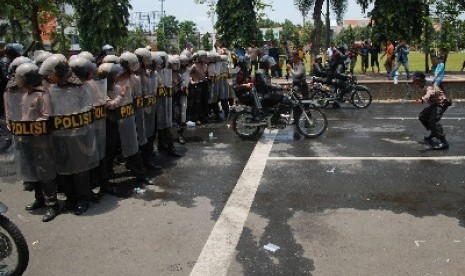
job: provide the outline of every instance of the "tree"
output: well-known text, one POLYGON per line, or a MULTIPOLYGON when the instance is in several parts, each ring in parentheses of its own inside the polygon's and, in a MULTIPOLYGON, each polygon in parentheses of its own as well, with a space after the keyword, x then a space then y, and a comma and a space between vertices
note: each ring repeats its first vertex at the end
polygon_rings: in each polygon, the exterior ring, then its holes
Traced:
POLYGON ((294 0, 294 4, 301 13, 303 21, 302 26, 304 26, 306 22, 306 18, 313 5, 315 1, 316 0, 294 0))
POLYGON ((186 44, 187 42, 191 42, 196 40, 195 33, 198 31, 195 23, 191 21, 183 21, 179 23, 179 34, 178 36, 180 48, 183 48, 186 44))
POLYGON ((299 31, 301 30, 301 26, 299 25, 294 25, 291 21, 286 19, 284 23, 280 26, 282 26, 281 39, 286 41, 290 41, 296 46, 300 45, 301 43, 299 35, 299 31))
POLYGON ((11 30, 11 38, 14 42, 25 38, 23 35, 23 29, 30 30, 32 31, 32 39, 41 42, 40 18, 39 16, 43 10, 53 13, 57 11, 57 3, 53 0, 4 0, 1 8, 0 15, 9 21, 11 30))
POLYGON ((221 37, 222 42, 226 45, 235 45, 237 44, 243 46, 247 45, 252 41, 257 40, 261 37, 261 33, 258 27, 257 20, 257 15, 256 8, 259 1, 253 0, 238 0, 234 1, 226 0, 218 0, 216 7, 216 11, 218 19, 215 26, 217 30, 217 32, 221 37))
POLYGON ((135 49, 146 46, 150 43, 149 42, 142 28, 137 28, 133 31, 129 31, 128 33, 128 37, 127 42, 125 49, 131 51, 132 53, 135 49))
POLYGON ((100 52, 102 45, 109 44, 117 48, 124 48, 126 44, 128 36, 129 12, 128 10, 132 8, 128 0, 95 0, 91 1, 83 0, 73 0, 74 7, 78 15, 77 26, 79 31, 81 48, 88 51, 96 53, 100 52))
POLYGON ((163 50, 167 52, 171 52, 180 46, 174 44, 175 40, 177 43, 177 38, 180 31, 179 22, 174 16, 170 15, 168 16, 164 16, 159 22, 157 26, 156 32, 157 42, 157 46, 159 50, 163 50))

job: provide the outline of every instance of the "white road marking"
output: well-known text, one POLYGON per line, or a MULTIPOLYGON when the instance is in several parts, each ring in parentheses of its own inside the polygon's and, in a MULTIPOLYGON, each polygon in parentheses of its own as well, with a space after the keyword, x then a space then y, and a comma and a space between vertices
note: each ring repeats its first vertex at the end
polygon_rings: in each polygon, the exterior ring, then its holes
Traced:
POLYGON ((268 160, 279 161, 425 161, 429 160, 434 161, 450 161, 465 160, 465 156, 430 156, 424 157, 420 156, 416 157, 388 156, 353 156, 349 157, 343 156, 324 156, 320 157, 268 157, 268 160))
POLYGON ((253 201, 265 168, 266 163, 272 148, 274 140, 278 131, 276 129, 268 134, 264 135, 261 140, 255 147, 236 185, 210 235, 190 275, 207 276, 219 276, 226 275, 237 244, 241 235, 253 201))

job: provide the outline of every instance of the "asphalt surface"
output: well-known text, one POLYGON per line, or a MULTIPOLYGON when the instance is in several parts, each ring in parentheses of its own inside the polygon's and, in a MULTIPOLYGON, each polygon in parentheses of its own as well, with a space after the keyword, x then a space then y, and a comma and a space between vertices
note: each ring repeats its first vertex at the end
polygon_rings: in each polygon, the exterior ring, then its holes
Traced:
POLYGON ((106 196, 80 217, 66 212, 47 224, 40 221, 45 210, 29 213, 23 207, 33 199, 33 194, 21 191, 22 186, 15 178, 11 153, 0 154, 0 199, 10 208, 6 215, 24 232, 30 251, 30 262, 26 275, 421 275, 462 275, 465 270, 465 180, 463 176, 465 137, 463 124, 465 104, 456 102, 446 113, 442 121, 451 147, 446 151, 433 151, 421 141, 426 132, 416 118, 423 105, 393 103, 371 105, 368 109, 358 110, 346 104, 340 109, 325 109, 329 123, 327 132, 317 139, 294 139, 293 129, 266 131, 259 142, 241 140, 232 132, 228 122, 189 128, 187 132, 188 144, 178 147, 187 154, 182 158, 171 158, 158 153, 157 161, 165 167, 162 172, 153 174, 157 184, 137 193, 130 187, 135 181, 124 172, 124 166, 119 166, 117 184, 121 185, 120 196, 106 196))

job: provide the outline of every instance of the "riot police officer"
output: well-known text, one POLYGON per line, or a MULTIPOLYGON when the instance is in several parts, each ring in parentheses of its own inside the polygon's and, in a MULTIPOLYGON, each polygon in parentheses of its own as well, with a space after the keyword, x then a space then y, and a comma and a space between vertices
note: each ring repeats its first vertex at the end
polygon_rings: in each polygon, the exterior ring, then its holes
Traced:
POLYGON ((0 116, 3 116, 5 114, 4 105, 4 99, 3 95, 6 89, 8 81, 8 71, 10 63, 16 58, 20 56, 23 48, 22 44, 16 43, 8 43, 5 47, 5 56, 0 59, 0 116))
POLYGON ((58 178, 62 186, 67 198, 67 209, 73 209, 75 215, 80 215, 87 211, 91 197, 90 191, 91 187, 89 171, 97 166, 99 162, 95 132, 93 126, 93 114, 92 95, 90 89, 72 73, 65 57, 60 54, 54 54, 45 60, 40 68, 39 73, 48 79, 51 84, 50 91, 51 113, 52 121, 51 128, 57 166, 58 178))
POLYGON ((22 95, 21 100, 18 104, 20 107, 21 118, 11 121, 10 125, 13 135, 15 135, 15 161, 19 178, 25 181, 34 182, 35 200, 32 204, 26 206, 26 210, 31 211, 47 205, 47 211, 43 216, 42 221, 47 222, 52 220, 59 214, 59 207, 57 199, 55 178, 56 176, 56 166, 53 149, 53 142, 48 127, 48 122, 50 110, 50 101, 48 93, 41 87, 42 77, 39 73, 39 69, 35 64, 29 63, 24 63, 17 67, 15 74, 15 81, 18 87, 25 91, 22 95))

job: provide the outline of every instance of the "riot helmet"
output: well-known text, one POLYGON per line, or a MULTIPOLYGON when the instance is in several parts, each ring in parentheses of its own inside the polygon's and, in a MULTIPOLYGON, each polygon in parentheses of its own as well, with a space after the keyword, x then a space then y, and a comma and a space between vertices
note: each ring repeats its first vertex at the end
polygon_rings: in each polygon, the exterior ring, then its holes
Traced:
POLYGON ((103 52, 107 55, 112 54, 114 49, 113 46, 112 46, 108 44, 104 45, 102 48, 102 52, 103 52))
POLYGON ((103 58, 102 62, 105 63, 110 63, 119 64, 120 62, 120 57, 119 57, 115 55, 107 55, 103 58))
POLYGON ((78 56, 74 56, 74 58, 70 58, 69 65, 72 71, 79 79, 83 80, 88 79, 89 75, 93 74, 93 67, 91 62, 85 58, 83 57, 78 56))
POLYGON ((180 66, 180 59, 178 55, 174 55, 170 57, 169 58, 169 66, 170 66, 172 70, 176 71, 179 70, 180 66))
POLYGON ((42 64, 39 69, 39 72, 41 75, 46 77, 51 75, 52 74, 56 74, 58 78, 62 79, 63 78, 68 77, 70 72, 69 66, 66 59, 64 55, 60 54, 53 54, 45 60, 42 64))
POLYGON ((35 64, 40 68, 41 64, 49 57, 53 54, 52 53, 45 51, 35 57, 34 60, 35 64))
POLYGON ((161 56, 156 52, 151 52, 151 57, 152 63, 155 67, 156 68, 161 68, 163 63, 163 60, 161 56))
POLYGON ((119 76, 124 73, 124 71, 123 67, 119 64, 108 63, 104 63, 99 66, 97 71, 97 75, 99 79, 109 78, 119 76))
POLYGON ((151 63, 151 53, 149 49, 145 48, 137 48, 134 53, 138 58, 139 62, 145 66, 143 67, 149 67, 151 63))
POLYGON ((130 52, 124 52, 120 57, 120 63, 123 68, 131 72, 137 71, 140 67, 140 64, 138 59, 136 55, 130 52))
POLYGON ((39 74, 39 69, 36 64, 30 63, 23 63, 16 68, 15 75, 15 83, 21 88, 30 87, 34 87, 40 85, 41 85, 43 77, 43 76, 39 74))
POLYGON ((95 58, 94 57, 91 53, 87 51, 82 51, 84 52, 81 52, 77 55, 80 57, 82 57, 86 59, 91 62, 95 62, 95 58))
POLYGON ((15 71, 19 65, 26 63, 32 63, 32 60, 27 57, 20 56, 16 58, 10 63, 8 70, 8 74, 11 76, 13 76, 15 73, 15 71))

